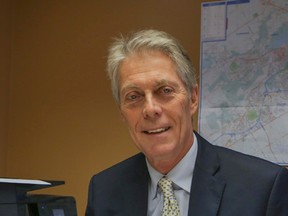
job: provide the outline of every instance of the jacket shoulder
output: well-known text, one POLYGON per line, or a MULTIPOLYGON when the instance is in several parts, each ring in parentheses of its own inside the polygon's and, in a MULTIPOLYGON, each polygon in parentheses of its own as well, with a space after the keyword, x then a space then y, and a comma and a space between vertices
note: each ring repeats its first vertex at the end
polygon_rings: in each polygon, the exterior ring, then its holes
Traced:
POLYGON ((200 149, 198 153, 206 158, 205 161, 209 157, 214 158, 215 162, 217 160, 221 167, 221 170, 224 171, 241 173, 242 172, 248 174, 257 175, 272 175, 274 176, 284 168, 279 165, 271 162, 254 156, 235 151, 221 146, 217 146, 210 143, 199 135, 197 135, 198 139, 199 147, 200 149))
POLYGON ((142 153, 139 153, 135 155, 116 164, 96 174, 92 177, 91 181, 100 181, 105 182, 110 180, 108 179, 113 179, 117 177, 118 181, 121 178, 130 178, 140 171, 140 169, 143 174, 143 170, 147 170, 146 164, 145 157, 142 153))

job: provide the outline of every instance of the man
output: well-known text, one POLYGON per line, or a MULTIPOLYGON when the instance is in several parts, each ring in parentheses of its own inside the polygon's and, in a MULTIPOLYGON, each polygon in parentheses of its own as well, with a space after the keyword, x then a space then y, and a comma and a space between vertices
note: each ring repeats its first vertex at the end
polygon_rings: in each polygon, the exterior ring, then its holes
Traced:
POLYGON ((196 81, 194 68, 186 52, 176 39, 164 32, 153 30, 144 30, 136 33, 129 37, 116 39, 109 51, 107 70, 111 80, 113 96, 118 104, 122 116, 127 125, 133 141, 141 152, 134 156, 94 176, 90 182, 88 202, 86 216, 158 216, 162 215, 201 216, 265 216, 288 216, 288 173, 286 169, 266 161, 212 145, 193 130, 192 117, 197 110, 198 104, 198 87, 196 81), (172 184, 173 189, 169 186, 169 190, 167 184, 172 184))

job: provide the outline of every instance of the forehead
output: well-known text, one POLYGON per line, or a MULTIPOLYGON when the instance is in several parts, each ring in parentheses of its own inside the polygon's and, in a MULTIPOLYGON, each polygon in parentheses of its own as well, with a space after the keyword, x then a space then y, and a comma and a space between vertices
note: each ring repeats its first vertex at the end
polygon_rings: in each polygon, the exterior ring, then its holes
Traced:
POLYGON ((139 53, 130 55, 124 60, 120 66, 119 75, 119 86, 123 88, 123 85, 127 85, 136 82, 141 82, 141 81, 145 82, 152 81, 157 83, 162 82, 165 80, 169 80, 180 81, 175 64, 168 56, 158 51, 146 51, 139 53))

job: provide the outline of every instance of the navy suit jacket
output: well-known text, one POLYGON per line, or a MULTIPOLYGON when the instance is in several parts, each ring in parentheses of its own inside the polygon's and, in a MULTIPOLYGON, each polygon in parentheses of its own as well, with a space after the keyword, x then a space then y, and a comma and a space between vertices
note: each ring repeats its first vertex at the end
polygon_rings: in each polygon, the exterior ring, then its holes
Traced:
MULTIPOLYGON (((218 146, 214 146, 197 134, 196 134, 198 142, 198 151, 190 194, 189 209, 188 216, 288 216, 288 171, 282 167, 255 157, 249 156, 218 146)), ((145 156, 140 153, 92 177, 89 188, 88 203, 86 211, 86 216, 147 216, 148 183, 150 179, 145 160, 145 156)))

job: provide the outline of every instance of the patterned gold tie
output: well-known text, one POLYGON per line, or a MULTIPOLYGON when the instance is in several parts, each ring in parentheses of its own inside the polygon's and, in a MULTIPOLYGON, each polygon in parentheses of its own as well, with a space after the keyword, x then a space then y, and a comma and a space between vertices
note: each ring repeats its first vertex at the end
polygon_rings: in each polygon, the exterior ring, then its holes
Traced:
POLYGON ((180 212, 178 204, 175 196, 174 193, 172 185, 172 181, 165 176, 163 177, 162 177, 158 183, 159 187, 161 188, 164 198, 164 202, 162 212, 162 216, 180 216, 180 212))

